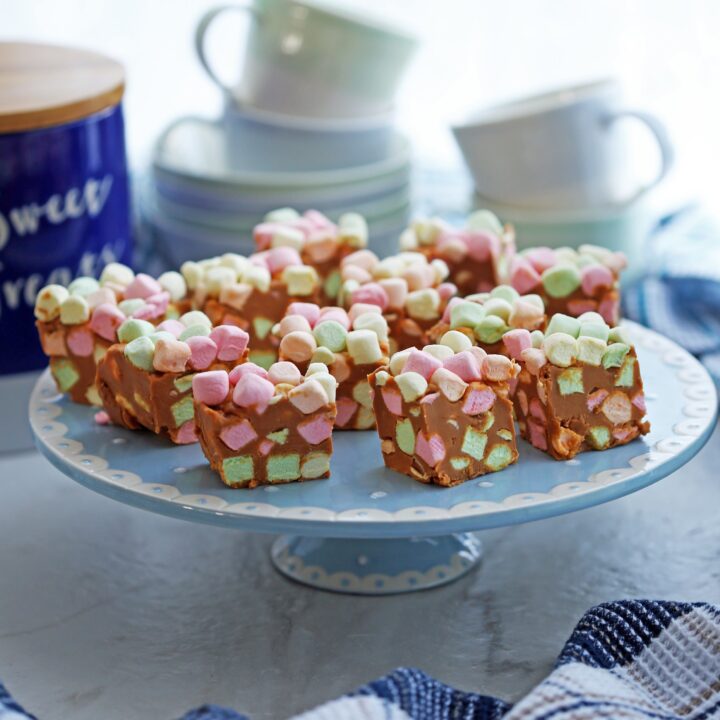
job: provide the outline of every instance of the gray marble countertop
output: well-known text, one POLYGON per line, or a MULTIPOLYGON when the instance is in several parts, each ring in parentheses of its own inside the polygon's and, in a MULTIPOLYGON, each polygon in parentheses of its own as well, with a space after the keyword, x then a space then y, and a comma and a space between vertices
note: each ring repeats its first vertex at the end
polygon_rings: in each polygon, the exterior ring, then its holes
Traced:
POLYGON ((688 466, 652 487, 612 503, 562 517, 484 533, 486 556, 479 569, 450 586, 422 593, 381 598, 343 596, 311 590, 286 581, 274 571, 267 557, 271 538, 173 520, 131 508, 92 493, 62 475, 36 453, 0 456, 0 677, 26 708, 44 720, 170 720, 207 701, 233 707, 255 719, 280 718, 308 709, 402 665, 417 667, 454 686, 516 700, 547 674, 579 616, 591 605, 627 596, 720 602, 720 525, 717 520, 719 500, 720 433, 717 429, 707 446, 688 466))

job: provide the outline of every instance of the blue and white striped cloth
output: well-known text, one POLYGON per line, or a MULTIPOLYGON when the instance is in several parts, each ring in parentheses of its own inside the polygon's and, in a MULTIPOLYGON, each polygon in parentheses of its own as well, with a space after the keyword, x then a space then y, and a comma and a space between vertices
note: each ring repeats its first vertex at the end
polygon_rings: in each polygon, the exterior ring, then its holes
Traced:
MULTIPOLYGON (((626 600, 596 606, 583 616, 561 653, 554 671, 523 699, 513 706, 496 698, 457 690, 429 677, 419 670, 401 669, 350 694, 296 717, 295 720, 500 720, 577 720, 602 717, 629 720, 703 720, 720 716, 720 608, 708 604, 641 600, 626 600)), ((231 710, 215 706, 204 706, 185 715, 181 720, 245 720, 245 716, 231 710)), ((27 720, 32 718, 0 686, 0 720, 27 720)))

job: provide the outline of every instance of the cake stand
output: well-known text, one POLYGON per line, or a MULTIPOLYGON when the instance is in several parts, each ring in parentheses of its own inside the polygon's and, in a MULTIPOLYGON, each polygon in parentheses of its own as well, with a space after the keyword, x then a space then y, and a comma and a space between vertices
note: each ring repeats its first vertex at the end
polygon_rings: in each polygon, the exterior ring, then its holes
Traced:
POLYGON ((559 463, 520 440, 520 462, 508 468, 449 489, 423 484, 384 468, 376 432, 336 432, 330 479, 244 490, 226 488, 208 466, 198 445, 176 447, 150 433, 96 425, 93 408, 74 404, 58 394, 48 371, 39 380, 30 399, 30 421, 38 448, 59 470, 87 487, 124 503, 172 517, 258 532, 284 533, 272 547, 272 559, 278 569, 290 578, 315 587, 333 591, 377 595, 423 589, 447 583, 463 575, 478 562, 482 551, 475 531, 540 519, 597 505, 641 489, 677 470, 697 453, 710 436, 716 420, 717 398, 714 384, 705 369, 692 356, 667 339, 637 325, 628 323, 640 359, 652 432, 644 438, 604 452, 589 452, 559 463))

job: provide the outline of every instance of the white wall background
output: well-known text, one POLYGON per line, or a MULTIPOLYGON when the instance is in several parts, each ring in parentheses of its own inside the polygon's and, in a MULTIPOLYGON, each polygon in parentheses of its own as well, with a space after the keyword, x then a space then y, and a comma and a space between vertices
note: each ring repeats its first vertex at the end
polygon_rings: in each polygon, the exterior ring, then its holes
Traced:
MULTIPOLYGON (((447 126, 450 120, 485 104, 565 84, 610 75, 622 77, 632 104, 655 111, 665 119, 678 147, 679 165, 674 182, 713 201, 720 198, 718 175, 720 149, 720 4, 714 0, 485 0, 338 0, 337 4, 373 12, 406 27, 421 37, 423 45, 405 81, 399 101, 399 123, 411 134, 421 157, 446 164, 459 162, 447 126)), ((126 102, 131 156, 135 168, 145 164, 154 138, 172 118, 185 113, 215 114, 221 101, 193 56, 192 29, 204 10, 216 3, 205 0, 0 0, 0 36, 4 39, 34 39, 85 46, 113 55, 125 63, 129 76, 126 102)), ((238 63, 242 20, 229 17, 218 31, 217 61, 232 70, 238 63)))

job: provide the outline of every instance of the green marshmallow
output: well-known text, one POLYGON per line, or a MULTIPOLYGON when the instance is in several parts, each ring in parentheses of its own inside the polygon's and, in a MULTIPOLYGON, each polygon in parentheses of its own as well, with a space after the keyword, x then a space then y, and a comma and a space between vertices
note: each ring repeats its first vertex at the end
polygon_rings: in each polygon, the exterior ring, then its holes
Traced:
POLYGON ((466 222, 466 228, 474 230, 488 231, 498 236, 502 235, 503 231, 502 224, 495 214, 489 210, 483 209, 471 213, 466 222))
POLYGON ((545 337, 543 332, 539 330, 535 330, 530 333, 531 337, 531 346, 537 349, 541 349, 543 346, 544 337, 545 337))
POLYGON ((180 316, 179 321, 187 328, 196 325, 204 325, 212 329, 212 323, 209 317, 204 313, 200 311, 189 311, 180 316))
POLYGON ((581 278, 580 273, 577 267, 568 263, 562 262, 554 266, 545 270, 542 275, 542 283, 545 290, 548 295, 554 298, 563 298, 568 296, 574 292, 581 284, 581 278))
POLYGON ((470 461, 466 458, 460 457, 451 457, 450 460, 451 466, 456 470, 462 470, 468 467, 470 461))
POLYGON ((453 305, 450 310, 451 330, 460 327, 473 328, 481 322, 485 316, 485 310, 483 306, 478 303, 468 301, 464 301, 453 305))
POLYGON ((614 367, 619 367, 622 365, 624 360, 630 349, 628 345, 616 342, 609 345, 603 355, 602 362, 603 367, 607 369, 614 367))
POLYGON ((580 328, 579 337, 589 337, 598 339, 606 343, 609 337, 609 328, 604 322, 600 323, 588 321, 580 321, 580 328))
POLYGON ((314 336, 318 346, 324 347, 333 352, 342 352, 346 347, 347 330, 338 322, 333 320, 327 320, 316 325, 313 331, 314 336))
POLYGON ((153 345, 156 345, 158 340, 162 339, 169 340, 175 340, 175 336, 171 333, 166 331, 157 331, 148 336, 153 343, 153 345))
POLYGON ((61 392, 67 392, 78 382, 80 375, 72 361, 65 358, 53 358, 50 363, 51 372, 61 392))
POLYGON ((284 427, 283 429, 269 433, 266 437, 267 439, 279 444, 282 445, 286 443, 289 433, 289 429, 284 427))
POLYGON ((501 470, 511 463, 513 459, 513 454, 510 446, 503 444, 496 444, 491 449, 485 461, 486 467, 493 471, 501 470))
POLYGON ((333 271, 326 278, 323 285, 323 291, 327 297, 333 299, 337 297, 342 283, 342 277, 338 271, 333 271))
POLYGON ((606 342, 600 338, 581 335, 577 341, 577 358, 580 362, 596 367, 601 365, 603 356, 607 348, 606 342))
POLYGON ((518 292, 510 285, 499 285, 490 292, 490 297, 492 298, 504 300, 512 305, 520 296, 518 292))
POLYGON ((496 315, 488 315, 475 327, 474 334, 479 341, 488 344, 492 344, 498 342, 507 331, 508 327, 502 318, 496 315))
POLYGON ((191 337, 202 336, 209 336, 211 331, 210 327, 199 323, 188 326, 180 335, 178 339, 182 341, 185 341, 191 337))
POLYGON ((587 442, 593 449, 600 450, 604 449, 609 445, 610 439, 610 432, 608 428, 604 426, 596 426, 590 428, 586 437, 587 442))
POLYGON ((622 343, 629 346, 632 344, 630 340, 629 334, 626 328, 622 326, 618 326, 613 328, 609 329, 608 342, 611 343, 622 343))
POLYGON ((139 336, 130 341, 125 347, 124 354, 132 365, 146 371, 152 371, 153 367, 154 343, 146 336, 139 336))
POLYGON ((544 337, 543 346, 543 350, 547 358, 550 363, 559 367, 567 367, 573 364, 577 356, 577 340, 572 336, 565 333, 558 332, 544 337))
POLYGON ((546 335, 550 335, 556 333, 564 333, 576 338, 578 337, 582 325, 578 319, 561 313, 557 313, 551 317, 551 318, 546 331, 546 335))
POLYGON ((136 312, 146 305, 145 300, 138 298, 123 300, 118 305, 118 309, 127 317, 131 317, 136 312))
POLYGON ((195 373, 182 376, 175 379, 173 383, 175 388, 180 392, 183 393, 187 391, 191 388, 193 378, 195 373))
POLYGON ((260 366, 264 369, 269 369, 271 365, 277 361, 277 354, 273 351, 261 351, 257 350, 255 351, 251 350, 249 353, 249 361, 260 366))
POLYGON ((487 435, 470 426, 466 429, 461 448, 462 452, 474 458, 479 461, 482 461, 487 443, 487 435))
POLYGON ((171 409, 176 427, 181 427, 184 423, 193 419, 194 415, 193 399, 192 395, 188 395, 183 398, 171 406, 171 409))
POLYGON ((133 318, 129 318, 122 323, 118 328, 117 333, 118 340, 125 343, 129 343, 140 337, 149 336, 155 332, 155 327, 149 321, 133 318))
POLYGON ((301 474, 303 478, 310 479, 317 478, 329 472, 330 468, 330 457, 327 453, 317 452, 310 452, 304 459, 301 466, 301 474))
POLYGON ((582 368, 576 367, 569 367, 558 375, 558 388, 561 395, 565 396, 584 392, 582 368))
POLYGON ((254 464, 253 457, 249 455, 230 457, 223 460, 223 476, 226 484, 237 486, 246 484, 254 477, 254 464))
POLYGON ((264 317, 257 317, 252 320, 254 333, 256 338, 261 340, 265 338, 274 326, 274 322, 269 319, 264 317))
POLYGON ((415 434, 413 429, 412 422, 408 419, 404 419, 396 423, 396 444, 401 451, 408 455, 413 455, 415 448, 415 434))
POLYGON ((632 387, 634 384, 634 369, 636 362, 635 358, 631 356, 627 356, 624 361, 620 371, 615 381, 615 386, 620 387, 632 387))
POLYGON ((513 309, 512 304, 506 300, 499 298, 491 298, 485 302, 484 307, 486 315, 491 315, 500 317, 507 323, 508 320, 513 309))
POLYGON ((68 289, 69 294, 74 295, 79 295, 84 297, 98 290, 100 286, 96 279, 89 277, 78 277, 69 284, 68 289))
POLYGON ((290 454, 270 455, 267 460, 267 464, 266 468, 268 481, 273 482, 295 480, 300 477, 300 455, 297 453, 288 453, 290 454))

